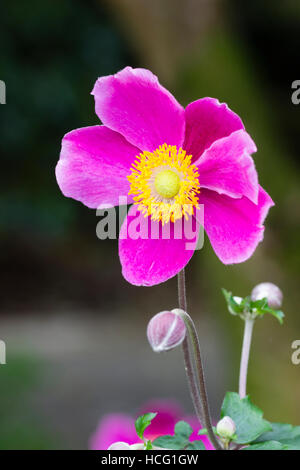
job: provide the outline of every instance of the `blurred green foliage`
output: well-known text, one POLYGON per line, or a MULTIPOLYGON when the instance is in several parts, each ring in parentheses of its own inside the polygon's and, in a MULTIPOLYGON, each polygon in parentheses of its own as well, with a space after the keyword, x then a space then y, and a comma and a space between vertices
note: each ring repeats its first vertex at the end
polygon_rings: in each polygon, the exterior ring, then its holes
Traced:
POLYGON ((32 410, 32 405, 30 398, 32 393, 40 383, 43 372, 43 364, 34 357, 28 355, 10 354, 8 359, 9 363, 5 365, 0 365, 0 387, 1 391, 0 410, 0 450, 20 449, 31 449, 38 450, 60 447, 59 438, 49 431, 46 423, 42 423, 32 410))
MULTIPOLYGON (((99 123, 94 111, 94 100, 89 94, 98 76, 108 74, 125 66, 130 58, 126 44, 99 1, 46 0, 42 2, 35 0, 16 0, 1 6, 0 31, 1 54, 0 61, 0 77, 7 85, 7 104, 0 107, 0 122, 1 186, 0 209, 1 270, 2 286, 1 304, 13 309, 14 299, 19 298, 19 305, 23 311, 42 295, 55 302, 55 291, 77 291, 72 281, 69 288, 52 287, 52 272, 56 279, 61 250, 54 247, 49 240, 58 241, 66 236, 69 241, 75 231, 84 231, 79 222, 82 208, 63 197, 57 187, 54 170, 59 156, 61 140, 65 133, 74 128, 99 123), (50 259, 52 250, 56 250, 54 261, 50 259)), ((59 438, 50 432, 46 423, 41 423, 34 411, 30 398, 42 377, 42 366, 34 358, 9 356, 8 365, 0 366, 0 449, 40 449, 60 447, 59 438)))
POLYGON ((0 42, 2 51, 0 59, 0 75, 7 85, 7 104, 1 107, 0 120, 1 137, 0 148, 2 168, 0 229, 5 230, 45 233, 49 236, 59 235, 73 222, 77 212, 77 205, 70 204, 61 197, 56 185, 54 170, 59 155, 61 139, 64 134, 73 128, 99 123, 94 111, 93 96, 88 96, 98 76, 108 74, 125 66, 129 59, 125 43, 109 20, 103 7, 96 1, 46 0, 42 2, 35 0, 16 0, 5 5, 1 10, 0 42))

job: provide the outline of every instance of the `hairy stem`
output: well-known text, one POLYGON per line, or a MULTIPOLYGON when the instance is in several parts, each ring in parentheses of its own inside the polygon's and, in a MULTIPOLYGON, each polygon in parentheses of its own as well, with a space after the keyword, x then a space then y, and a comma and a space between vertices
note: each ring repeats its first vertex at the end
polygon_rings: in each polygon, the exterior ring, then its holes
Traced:
MULTIPOLYGON (((182 344, 184 359, 185 368, 189 389, 197 417, 202 425, 204 420, 203 416, 199 391, 197 387, 197 381, 195 375, 190 347, 188 338, 188 334, 184 340, 182 344)), ((186 293, 185 278, 185 274, 184 269, 178 273, 178 300, 179 308, 186 312, 187 306, 186 293)))
POLYGON ((185 364, 185 368, 193 403, 195 408, 196 414, 202 425, 204 424, 207 430, 209 438, 216 449, 221 451, 221 447, 213 431, 206 389, 204 374, 199 341, 195 326, 191 318, 187 313, 187 307, 185 281, 185 273, 183 269, 178 275, 178 298, 179 308, 184 311, 182 317, 186 325, 188 334, 183 342, 183 349, 185 364), (194 359, 195 370, 193 366, 193 361, 194 359))
POLYGON ((242 349, 241 360, 240 365, 239 388, 239 392, 240 398, 244 398, 246 395, 247 375, 250 350, 254 323, 254 318, 246 318, 245 320, 244 335, 242 349))

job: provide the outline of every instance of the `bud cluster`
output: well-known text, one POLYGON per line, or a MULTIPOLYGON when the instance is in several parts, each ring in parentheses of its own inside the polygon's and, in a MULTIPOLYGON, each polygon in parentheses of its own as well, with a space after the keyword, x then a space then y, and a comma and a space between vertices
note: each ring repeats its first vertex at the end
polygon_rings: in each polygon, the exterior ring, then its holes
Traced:
POLYGON ((280 323, 283 323, 284 313, 280 310, 281 304, 282 306, 283 295, 279 287, 269 282, 259 283, 252 291, 251 295, 244 298, 232 295, 232 293, 224 289, 223 288, 223 293, 226 300, 228 309, 231 314, 240 316, 243 320, 250 319, 254 319, 258 317, 262 317, 266 314, 270 314, 277 318, 280 323))

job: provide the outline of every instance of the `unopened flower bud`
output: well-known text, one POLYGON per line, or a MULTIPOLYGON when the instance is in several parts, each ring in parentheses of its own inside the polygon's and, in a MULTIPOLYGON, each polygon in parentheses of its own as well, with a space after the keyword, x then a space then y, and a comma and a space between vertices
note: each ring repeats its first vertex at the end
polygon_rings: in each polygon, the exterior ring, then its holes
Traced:
POLYGON ((251 295, 251 299, 254 301, 264 299, 262 298, 267 298, 269 308, 276 309, 276 310, 280 308, 282 304, 283 296, 282 291, 274 284, 269 282, 265 282, 257 285, 252 291, 251 295))
POLYGON ((165 351, 176 347, 184 340, 186 333, 186 329, 185 324, 179 313, 179 308, 172 311, 163 311, 155 315, 150 321, 147 328, 147 334, 148 340, 153 350, 157 352, 165 351))
POLYGON ((217 425, 216 429, 219 436, 224 439, 232 439, 235 434, 236 430, 236 426, 234 422, 229 416, 226 416, 220 420, 217 425))
POLYGON ((124 442, 115 442, 109 446, 107 450, 131 450, 131 449, 130 445, 124 442))
MULTIPOLYGON (((109 446, 107 450, 110 451, 121 450, 119 451, 135 450, 139 450, 141 451, 146 450, 145 445, 144 443, 140 443, 132 444, 130 445, 124 442, 115 442, 109 446)), ((152 450, 170 450, 168 449, 155 446, 152 446, 152 450)))

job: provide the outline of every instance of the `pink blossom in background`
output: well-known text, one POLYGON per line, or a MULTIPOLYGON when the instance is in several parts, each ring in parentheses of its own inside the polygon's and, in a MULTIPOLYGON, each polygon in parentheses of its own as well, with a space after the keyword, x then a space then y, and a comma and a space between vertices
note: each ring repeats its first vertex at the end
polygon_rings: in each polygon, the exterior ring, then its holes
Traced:
POLYGON ((92 450, 106 450, 112 444, 116 442, 125 442, 129 444, 134 444, 139 441, 135 431, 134 419, 130 416, 126 414, 120 413, 111 413, 106 415, 101 419, 97 428, 90 440, 89 447, 92 450))
POLYGON ((171 94, 159 82, 156 76, 146 69, 127 67, 116 74, 99 78, 93 89, 96 112, 103 124, 74 130, 64 136, 59 161, 56 168, 57 181, 64 195, 80 201, 91 208, 118 206, 120 196, 128 196, 128 203, 134 203, 121 229, 119 243, 119 253, 123 274, 127 281, 135 285, 149 286, 161 283, 174 276, 188 263, 196 246, 196 236, 193 249, 187 249, 190 234, 185 233, 178 239, 175 235, 176 229, 181 229, 185 218, 190 219, 198 232, 202 223, 215 253, 224 264, 240 263, 250 258, 264 235, 264 221, 273 202, 271 198, 259 184, 256 169, 251 155, 257 150, 255 144, 246 131, 240 117, 216 99, 207 97, 192 102, 184 109, 171 94), (132 223, 140 213, 147 217, 147 224, 154 223, 159 238, 131 238, 128 232, 132 223), (197 214, 197 209, 204 206, 204 224, 197 214), (162 234, 164 225, 169 228, 170 236, 167 240, 162 234))
MULTIPOLYGON (((174 434, 174 428, 176 423, 180 420, 184 420, 190 424, 194 431, 190 439, 192 441, 199 439, 203 441, 208 450, 214 449, 206 436, 198 436, 197 433, 201 427, 198 421, 194 416, 184 415, 181 409, 176 402, 161 400, 154 400, 144 405, 138 414, 139 415, 149 412, 157 412, 158 414, 153 420, 149 427, 145 431, 145 438, 153 440, 161 435, 174 434)), ((113 413, 105 415, 101 420, 95 432, 90 439, 89 448, 92 450, 106 450, 112 444, 116 442, 124 442, 131 445, 140 442, 135 431, 135 418, 126 414, 118 413, 113 413)))

